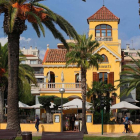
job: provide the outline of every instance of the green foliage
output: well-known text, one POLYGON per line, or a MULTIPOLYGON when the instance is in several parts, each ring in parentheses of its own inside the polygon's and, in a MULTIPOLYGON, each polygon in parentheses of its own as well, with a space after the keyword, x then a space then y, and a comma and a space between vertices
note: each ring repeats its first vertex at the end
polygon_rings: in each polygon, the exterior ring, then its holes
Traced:
MULTIPOLYGON (((97 111, 94 112, 93 123, 96 124, 101 124, 101 113, 97 111)), ((112 123, 110 121, 110 114, 108 113, 104 113, 103 120, 104 120, 104 124, 112 123)))
MULTIPOLYGON (((54 98, 54 103, 56 106, 60 106, 61 104, 61 98, 54 98)), ((63 104, 67 103, 68 102, 68 98, 62 98, 63 102, 63 104)))
POLYGON ((39 96, 38 99, 39 99, 39 103, 42 104, 45 108, 50 106, 51 105, 50 102, 52 102, 54 100, 55 96, 39 96))
MULTIPOLYGON (((140 83, 140 60, 138 59, 135 60, 133 57, 128 55, 131 59, 131 64, 132 62, 133 66, 131 65, 124 65, 123 68, 126 69, 128 69, 123 71, 122 71, 120 75, 121 75, 121 76, 120 80, 116 80, 120 82, 120 84, 118 84, 118 88, 121 87, 125 87, 121 92, 121 96, 125 95, 129 95, 132 90, 139 87, 140 83), (127 89, 126 87, 127 84, 127 89), (135 64, 135 68, 134 66, 135 64)), ((137 53, 140 58, 140 54, 138 51, 137 53)))
MULTIPOLYGON (((63 36, 57 29, 55 25, 58 25, 62 31, 63 30, 70 38, 73 38, 77 40, 79 39, 77 32, 75 30, 68 21, 67 22, 64 18, 50 10, 47 6, 44 5, 39 3, 39 2, 43 0, 29 0, 31 1, 25 0, 0 0, 0 14, 2 13, 6 13, 6 15, 8 10, 8 20, 9 30, 12 34, 13 30, 13 26, 14 28, 16 18, 22 18, 21 17, 22 16, 26 19, 28 16, 29 14, 30 18, 34 18, 36 21, 37 22, 33 21, 31 23, 39 38, 40 36, 40 31, 41 30, 43 34, 44 37, 45 35, 45 31, 43 26, 42 23, 52 32, 53 36, 61 41, 65 46, 68 50, 68 46, 66 42, 64 37, 63 36), (19 7, 17 8, 20 8, 21 5, 31 4, 29 11, 27 11, 25 10, 24 14, 21 14, 20 13, 20 17, 17 16, 19 16, 18 12, 20 12, 20 10, 21 9, 13 8, 12 4, 17 3, 19 4, 19 7), (43 17, 43 21, 41 16, 39 16, 40 14, 34 12, 35 7, 36 8, 42 8, 42 12, 41 10, 40 13, 45 13, 46 15, 46 17, 43 17), (39 31, 39 27, 40 29, 39 31)), ((27 20, 30 22, 31 22, 31 20, 27 20)))
POLYGON ((94 50, 99 46, 99 43, 96 41, 92 40, 92 35, 89 37, 87 39, 85 34, 83 35, 79 35, 79 39, 77 43, 69 43, 69 47, 73 48, 66 54, 66 61, 67 59, 66 65, 68 66, 70 64, 77 64, 77 66, 87 70, 88 69, 93 66, 95 66, 98 70, 98 62, 103 61, 102 56, 97 53, 93 54, 94 50))

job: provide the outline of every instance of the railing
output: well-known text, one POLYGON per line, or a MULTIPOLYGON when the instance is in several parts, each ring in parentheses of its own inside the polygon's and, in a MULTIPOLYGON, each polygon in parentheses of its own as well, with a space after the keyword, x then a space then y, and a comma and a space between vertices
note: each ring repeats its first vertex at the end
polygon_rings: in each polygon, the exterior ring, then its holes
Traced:
POLYGON ((34 74, 44 74, 44 72, 42 71, 34 71, 34 74))
POLYGON ((98 41, 112 41, 112 37, 95 37, 95 40, 98 41))
POLYGON ((81 88, 81 83, 39 83, 40 87, 41 88, 54 89, 55 89, 58 88, 56 89, 63 88, 67 89, 76 88, 81 88))

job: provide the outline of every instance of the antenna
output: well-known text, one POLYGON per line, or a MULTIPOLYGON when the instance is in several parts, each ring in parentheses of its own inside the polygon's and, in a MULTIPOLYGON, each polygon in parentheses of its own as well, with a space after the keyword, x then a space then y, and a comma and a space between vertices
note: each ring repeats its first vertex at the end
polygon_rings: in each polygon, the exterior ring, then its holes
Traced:
POLYGON ((133 39, 132 41, 132 50, 133 48, 133 39))
POLYGON ((103 1, 103 7, 104 5, 104 0, 103 1))

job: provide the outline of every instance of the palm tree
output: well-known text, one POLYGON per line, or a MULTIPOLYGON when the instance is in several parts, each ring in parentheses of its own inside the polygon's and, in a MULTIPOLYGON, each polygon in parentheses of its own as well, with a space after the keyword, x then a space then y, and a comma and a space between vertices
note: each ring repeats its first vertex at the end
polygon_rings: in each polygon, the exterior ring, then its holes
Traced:
MULTIPOLYGON (((131 59, 131 63, 134 65, 124 65, 123 67, 124 69, 125 70, 120 73, 121 77, 120 80, 117 81, 120 81, 120 85, 119 83, 118 87, 125 87, 121 92, 121 96, 125 95, 129 95, 132 90, 138 88, 139 88, 140 84, 140 61, 139 59, 135 60, 133 57, 128 55, 132 60, 131 59)), ((140 58, 140 54, 138 51, 137 53, 140 58)))
POLYGON ((94 81, 92 84, 92 88, 90 88, 88 89, 87 96, 88 98, 92 96, 93 98, 93 106, 96 112, 97 108, 100 108, 100 98, 101 96, 105 96, 106 97, 105 99, 106 113, 109 113, 110 111, 110 101, 114 101, 113 100, 110 96, 111 94, 116 97, 118 95, 115 93, 116 89, 113 85, 109 83, 109 84, 107 83, 94 81), (99 98, 96 98, 97 97, 99 98))
POLYGON ((18 116, 18 75, 19 55, 19 40, 20 36, 27 28, 26 24, 25 26, 25 21, 28 20, 28 22, 32 25, 38 36, 39 38, 40 36, 40 29, 45 37, 45 33, 44 28, 42 24, 44 24, 48 30, 49 29, 52 32, 53 36, 58 39, 68 48, 68 46, 64 38, 60 32, 56 29, 55 24, 57 24, 69 37, 78 38, 76 31, 74 29, 64 18, 53 12, 47 7, 37 2, 42 1, 40 0, 1 0, 0 3, 0 14, 4 12, 4 20, 3 25, 4 31, 8 36, 8 74, 9 72, 8 81, 8 104, 7 125, 7 129, 15 129, 19 134, 20 132, 20 124, 18 116))
MULTIPOLYGON (((31 90, 30 83, 32 83, 36 84, 37 83, 36 81, 36 77, 35 79, 33 68, 26 64, 21 64, 21 61, 26 59, 24 55, 20 52, 19 56, 20 56, 19 66, 18 81, 18 85, 19 91, 22 91, 22 98, 25 97, 25 92, 27 95, 28 93, 28 97, 30 97, 29 94, 30 96, 31 94, 31 90), (29 88, 27 91, 28 86, 29 88)), ((1 80, 0 81, 0 89, 4 89, 0 91, 3 92, 0 95, 0 101, 1 99, 0 106, 0 122, 3 122, 3 111, 4 103, 3 105, 4 101, 4 91, 6 87, 8 78, 8 72, 7 74, 8 68, 8 45, 7 43, 3 46, 2 47, 0 43, 0 53, 1 51, 0 57, 1 55, 0 59, 0 63, 1 63, 0 69, 3 69, 4 71, 3 75, 0 76, 1 80)), ((28 100, 30 99, 25 99, 28 100)))
POLYGON ((94 66, 95 67, 98 69, 98 62, 102 60, 102 57, 98 54, 97 53, 93 55, 93 51, 99 46, 99 43, 96 41, 92 41, 92 35, 89 37, 87 39, 85 34, 79 36, 79 41, 76 42, 78 43, 70 43, 69 46, 71 46, 71 50, 66 54, 66 58, 67 60, 66 65, 73 63, 77 64, 78 65, 76 66, 81 68, 81 80, 82 98, 83 102, 82 103, 82 132, 86 134, 87 134, 86 119, 86 110, 85 106, 86 102, 86 75, 87 69, 88 69, 94 66))
POLYGON ((0 43, 0 122, 3 122, 3 118, 4 114, 3 115, 4 100, 4 91, 6 87, 7 83, 7 79, 6 74, 5 76, 8 66, 8 48, 6 43, 3 47, 0 43))

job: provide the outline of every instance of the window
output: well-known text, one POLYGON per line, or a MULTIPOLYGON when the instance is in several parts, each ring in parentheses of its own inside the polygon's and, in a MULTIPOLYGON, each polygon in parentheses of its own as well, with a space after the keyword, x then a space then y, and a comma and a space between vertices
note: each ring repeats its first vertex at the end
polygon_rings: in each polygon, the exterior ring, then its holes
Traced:
POLYGON ((37 64, 37 61, 36 60, 32 60, 31 59, 30 64, 37 64))
POLYGON ((103 62, 108 62, 108 60, 107 56, 103 54, 102 56, 103 60, 103 62))
POLYGON ((112 35, 112 27, 111 26, 106 24, 104 24, 96 26, 95 31, 95 36, 98 37, 111 37, 112 35))
POLYGON ((33 52, 33 55, 36 55, 36 52, 33 52))
POLYGON ((107 84, 108 82, 108 74, 106 73, 99 73, 99 82, 103 82, 107 84))
POLYGON ((25 64, 25 60, 23 60, 22 59, 21 64, 25 64))

